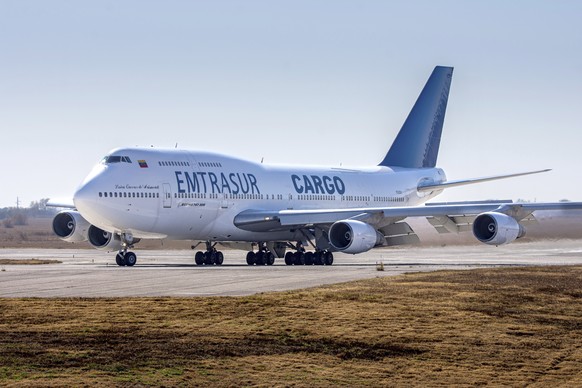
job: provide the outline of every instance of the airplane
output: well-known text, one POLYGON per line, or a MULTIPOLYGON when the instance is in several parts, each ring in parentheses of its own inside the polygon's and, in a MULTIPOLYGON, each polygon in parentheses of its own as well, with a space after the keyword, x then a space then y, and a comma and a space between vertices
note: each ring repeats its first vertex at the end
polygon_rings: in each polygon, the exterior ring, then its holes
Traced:
POLYGON ((274 265, 275 257, 284 259, 286 265, 332 265, 335 252, 359 254, 376 247, 416 243, 420 239, 405 220, 410 217, 426 217, 439 233, 455 233, 471 230, 477 240, 490 245, 503 245, 525 235, 524 222, 533 218, 532 213, 539 210, 581 210, 582 202, 554 203, 514 203, 510 201, 488 201, 445 203, 426 203, 447 188, 550 171, 543 170, 450 181, 436 164, 453 71, 452 67, 436 66, 386 155, 377 165, 361 168, 270 165, 205 151, 147 148, 121 148, 113 150, 98 163, 77 189, 71 202, 50 201, 48 205, 67 208, 54 217, 52 227, 57 236, 68 242, 88 241, 94 248, 115 252, 118 266, 135 266, 138 256, 129 250, 142 239, 190 240, 205 245, 205 249, 195 252, 194 262, 198 265, 223 265, 224 255, 216 247, 218 243, 246 250, 247 265, 274 265))

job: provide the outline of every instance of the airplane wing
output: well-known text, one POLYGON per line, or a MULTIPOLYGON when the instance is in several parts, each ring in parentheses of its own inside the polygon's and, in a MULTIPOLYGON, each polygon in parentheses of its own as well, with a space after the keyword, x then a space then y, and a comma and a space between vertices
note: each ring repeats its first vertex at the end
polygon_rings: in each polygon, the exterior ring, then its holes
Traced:
POLYGON ((534 174, 542 173, 547 172, 552 170, 550 169, 541 170, 526 172, 518 173, 501 175, 459 180, 448 181, 435 183, 430 182, 422 183, 418 186, 417 190, 420 192, 424 192, 460 186, 484 182, 509 178, 534 174))
POLYGON ((74 203, 72 198, 51 198, 46 204, 47 207, 54 207, 61 208, 76 209, 76 207, 74 203))
MULTIPOLYGON (((425 217, 439 221, 451 228, 453 222, 456 227, 460 224, 470 224, 475 217, 482 213, 492 211, 505 214, 519 221, 529 217, 534 211, 545 210, 582 210, 582 202, 534 203, 493 202, 475 203, 443 204, 406 207, 381 207, 316 210, 284 210, 276 211, 254 210, 247 210, 240 213, 234 218, 234 224, 241 229, 256 232, 266 232, 290 229, 311 227, 317 225, 326 226, 342 220, 357 220, 374 224, 383 224, 388 225, 409 217, 425 217)), ((435 227, 435 223, 431 222, 435 227)))

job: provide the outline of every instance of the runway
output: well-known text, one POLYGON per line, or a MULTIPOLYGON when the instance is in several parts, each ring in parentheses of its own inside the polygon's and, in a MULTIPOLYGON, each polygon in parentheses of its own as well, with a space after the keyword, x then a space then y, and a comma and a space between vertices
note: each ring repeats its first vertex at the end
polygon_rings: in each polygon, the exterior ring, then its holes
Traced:
POLYGON ((481 245, 434 247, 405 247, 380 249, 358 255, 335 254, 334 266, 286 266, 281 258, 272 266, 247 266, 244 257, 246 252, 231 250, 223 251, 225 257, 224 266, 195 266, 193 251, 135 251, 138 256, 138 262, 135 267, 118 267, 114 260, 114 254, 95 250, 0 249, 0 259, 47 259, 60 260, 63 264, 31 265, 0 265, 0 297, 60 297, 191 296, 239 296, 264 292, 290 290, 382 276, 392 276, 404 273, 453 269, 458 270, 496 266, 567 265, 582 265, 582 240, 564 240, 521 243, 516 243, 500 247, 481 245), (375 265, 379 262, 384 263, 384 271, 378 271, 375 265))

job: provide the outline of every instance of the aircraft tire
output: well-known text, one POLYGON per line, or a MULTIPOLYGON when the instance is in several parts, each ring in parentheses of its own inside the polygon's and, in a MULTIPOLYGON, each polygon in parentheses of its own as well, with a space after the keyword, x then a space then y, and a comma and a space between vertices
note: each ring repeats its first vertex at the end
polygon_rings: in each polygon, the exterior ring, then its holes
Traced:
POLYGON ((305 256, 303 252, 295 252, 294 257, 294 264, 297 265, 305 265, 305 256))
POLYGON ((266 258, 266 264, 269 265, 273 265, 275 261, 275 256, 272 252, 268 252, 266 258))
POLYGON ((316 265, 323 265, 323 252, 319 251, 318 251, 314 253, 313 259, 313 263, 316 265))
POLYGON ((258 265, 264 265, 265 263, 265 252, 263 251, 258 251, 256 254, 256 259, 255 264, 258 265))
POLYGON ((117 253, 117 254, 115 259, 118 266, 124 266, 126 265, 125 261, 125 257, 124 256, 121 252, 117 253))
POLYGON ((326 251, 324 255, 324 264, 327 265, 332 265, 334 260, 332 252, 326 251))
POLYGON ((304 259, 305 265, 313 265, 314 263, 314 256, 313 252, 306 252, 304 255, 304 259))
POLYGON ((204 253, 204 257, 205 259, 204 264, 209 265, 213 265, 215 261, 215 253, 210 251, 208 251, 204 253))
POLYGON ((285 264, 288 265, 293 265, 294 263, 294 253, 289 251, 290 252, 286 252, 285 257, 285 264))
POLYGON ((135 265, 137 261, 137 257, 135 253, 131 252, 126 252, 126 254, 124 256, 125 261, 125 265, 131 267, 135 265))
POLYGON ((253 265, 255 264, 256 260, 256 255, 253 251, 249 251, 247 254, 246 259, 247 264, 252 266, 253 265))
POLYGON ((216 251, 215 264, 218 266, 222 265, 224 260, 224 256, 222 252, 218 251, 217 253, 216 251))
POLYGON ((204 255, 204 253, 200 251, 197 251, 195 255, 195 261, 196 265, 203 265, 205 260, 204 255))

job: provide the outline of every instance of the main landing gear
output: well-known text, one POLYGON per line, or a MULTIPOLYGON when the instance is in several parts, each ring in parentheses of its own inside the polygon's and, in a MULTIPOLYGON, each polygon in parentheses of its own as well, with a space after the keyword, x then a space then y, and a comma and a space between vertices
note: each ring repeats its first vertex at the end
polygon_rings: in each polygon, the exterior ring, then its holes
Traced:
POLYGON ((222 265, 224 260, 224 256, 222 252, 217 251, 215 247, 216 243, 213 245, 210 241, 206 241, 206 252, 198 251, 195 255, 195 261, 197 265, 222 265))
POLYGON ((306 251, 303 245, 299 241, 294 247, 291 243, 289 246, 297 251, 295 252, 288 251, 285 255, 285 265, 332 265, 334 260, 332 252, 325 250, 317 250, 313 252, 306 251))
POLYGON ((285 265, 332 265, 334 260, 332 252, 325 250, 327 251, 319 251, 313 252, 305 251, 287 252, 285 255, 285 265))
POLYGON ((275 261, 275 256, 268 248, 265 243, 259 243, 259 250, 255 253, 254 251, 250 251, 247 253, 246 260, 248 265, 273 265, 275 261))

